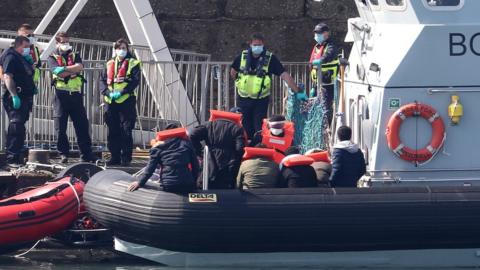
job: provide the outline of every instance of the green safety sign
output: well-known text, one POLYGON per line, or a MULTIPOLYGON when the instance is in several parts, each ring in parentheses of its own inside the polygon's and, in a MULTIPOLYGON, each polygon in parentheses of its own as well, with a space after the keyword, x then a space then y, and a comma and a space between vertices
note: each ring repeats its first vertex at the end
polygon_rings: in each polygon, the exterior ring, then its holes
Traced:
POLYGON ((396 109, 400 108, 400 105, 401 103, 399 98, 391 98, 389 99, 388 108, 390 110, 398 110, 396 109))

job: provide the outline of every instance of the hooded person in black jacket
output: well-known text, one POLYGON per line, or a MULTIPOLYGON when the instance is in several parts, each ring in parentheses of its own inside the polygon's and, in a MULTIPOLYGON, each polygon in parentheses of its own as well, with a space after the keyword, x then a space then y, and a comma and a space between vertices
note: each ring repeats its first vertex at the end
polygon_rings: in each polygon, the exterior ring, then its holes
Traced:
MULTIPOLYGON (((129 191, 133 191, 143 186, 157 169, 159 172, 160 184, 163 190, 169 192, 189 192, 195 188, 195 180, 197 179, 199 171, 199 166, 197 158, 196 158, 193 146, 190 140, 176 137, 177 138, 171 138, 164 141, 159 141, 150 151, 150 159, 148 164, 138 181, 131 184, 128 189, 129 191)), ((175 124, 169 124, 166 129, 171 129, 179 127, 175 124)))
MULTIPOLYGON (((209 148, 210 157, 208 164, 208 174, 209 188, 216 189, 229 189, 235 187, 235 180, 238 173, 244 150, 246 140, 244 128, 231 120, 223 119, 216 119, 218 120, 208 122, 204 125, 198 126, 192 129, 189 133, 190 138, 195 148, 198 157, 203 158, 203 151, 202 140, 209 148)), ((230 112, 240 113, 240 108, 232 108, 230 112)))
POLYGON ((332 154, 332 173, 330 179, 331 187, 357 187, 357 181, 366 173, 366 163, 362 152, 358 147, 358 146, 350 141, 352 132, 349 126, 340 126, 337 131, 337 135, 340 142, 335 145, 332 154))
POLYGON ((282 179, 282 187, 294 188, 315 187, 317 186, 316 173, 313 167, 309 165, 303 165, 288 167, 284 166, 283 163, 287 158, 294 156, 300 156, 300 151, 298 147, 292 146, 285 151, 285 157, 280 164, 280 168, 282 179))

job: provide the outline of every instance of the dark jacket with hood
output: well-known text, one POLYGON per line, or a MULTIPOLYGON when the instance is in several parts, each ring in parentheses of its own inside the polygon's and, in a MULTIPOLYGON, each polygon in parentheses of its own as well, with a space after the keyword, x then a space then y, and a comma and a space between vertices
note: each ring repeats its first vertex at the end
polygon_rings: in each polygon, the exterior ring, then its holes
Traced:
POLYGON ((209 148, 210 155, 209 164, 209 181, 226 181, 226 179, 215 179, 218 173, 227 171, 227 173, 222 173, 222 175, 227 175, 233 179, 228 179, 228 181, 234 181, 239 169, 242 157, 244 152, 245 142, 244 129, 232 121, 223 119, 219 119, 194 128, 189 132, 190 138, 195 148, 196 152, 199 157, 203 157, 203 147, 201 143, 203 141, 209 148))
POLYGON ((187 191, 193 189, 195 185, 195 181, 199 172, 199 165, 192 145, 190 141, 179 138, 172 138, 154 147, 150 151, 150 160, 144 172, 139 180, 140 186, 143 186, 146 182, 153 174, 157 168, 160 170, 160 183, 165 191, 174 190, 182 190, 187 191))
POLYGON ((342 141, 335 145, 332 155, 332 173, 330 178, 331 186, 334 187, 357 187, 357 181, 365 174, 366 170, 366 165, 364 157, 362 151, 358 147, 358 146, 350 141, 342 141))

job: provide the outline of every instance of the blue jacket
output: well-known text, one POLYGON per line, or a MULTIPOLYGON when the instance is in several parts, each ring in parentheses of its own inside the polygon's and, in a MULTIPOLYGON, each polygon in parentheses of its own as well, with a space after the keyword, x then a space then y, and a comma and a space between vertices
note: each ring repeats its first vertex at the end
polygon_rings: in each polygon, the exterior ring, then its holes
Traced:
POLYGON ((330 178, 331 186, 334 187, 357 187, 357 181, 365 174, 366 170, 366 166, 364 157, 362 152, 357 145, 349 141, 342 141, 335 145, 332 155, 332 173, 330 178))
POLYGON ((160 169, 160 182, 164 189, 182 187, 189 188, 189 187, 193 188, 199 172, 199 165, 192 145, 190 141, 179 138, 173 138, 167 140, 163 143, 154 147, 150 151, 150 159, 146 168, 139 181, 140 186, 143 186, 149 178, 153 175, 154 171, 158 168, 160 169))

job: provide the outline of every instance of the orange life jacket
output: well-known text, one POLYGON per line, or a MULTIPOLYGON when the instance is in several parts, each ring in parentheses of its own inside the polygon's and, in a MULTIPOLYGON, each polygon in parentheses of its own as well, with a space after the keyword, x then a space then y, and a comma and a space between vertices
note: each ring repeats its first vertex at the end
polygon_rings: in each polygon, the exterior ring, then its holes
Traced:
POLYGON ((302 155, 293 155, 285 158, 281 161, 283 166, 288 167, 311 165, 314 161, 313 158, 302 155))
POLYGON ((57 63, 60 67, 67 66, 71 66, 75 64, 74 61, 74 55, 73 53, 69 53, 67 57, 67 61, 65 62, 63 61, 63 57, 60 55, 55 55, 55 56, 57 63))
POLYGON ((157 132, 156 136, 156 140, 159 141, 164 141, 168 139, 178 137, 183 139, 187 139, 188 137, 187 133, 185 128, 177 128, 173 129, 170 129, 157 132))
POLYGON ((262 148, 249 147, 245 147, 244 150, 243 160, 246 160, 258 157, 263 157, 272 160, 274 159, 275 150, 274 149, 262 148))
POLYGON ((278 163, 285 157, 284 153, 292 145, 294 138, 294 126, 293 122, 286 121, 284 127, 284 133, 283 137, 276 136, 272 135, 268 127, 268 120, 264 119, 262 127, 262 144, 266 145, 267 147, 275 150, 274 161, 278 163))
POLYGON ((210 117, 209 121, 214 121, 220 119, 224 119, 232 121, 241 126, 242 126, 242 114, 217 110, 210 110, 210 117))
POLYGON ((310 60, 309 62, 311 63, 315 60, 321 59, 321 58, 323 55, 325 47, 325 43, 318 47, 317 46, 317 45, 314 46, 312 50, 310 60))
POLYGON ((129 59, 124 59, 119 69, 118 68, 118 72, 115 77, 116 72, 115 67, 116 66, 115 62, 110 63, 107 68, 107 85, 111 85, 114 83, 121 83, 125 81, 129 63, 129 59))
MULTIPOLYGON (((209 121, 215 121, 220 119, 224 119, 232 121, 238 125, 243 128, 242 121, 242 114, 217 110, 210 110, 210 116, 209 121)), ((244 130, 245 144, 246 146, 248 142, 248 137, 245 131, 244 130)))
POLYGON ((305 156, 310 157, 316 162, 322 162, 331 163, 331 162, 328 151, 324 151, 320 152, 317 152, 305 155, 305 156))

